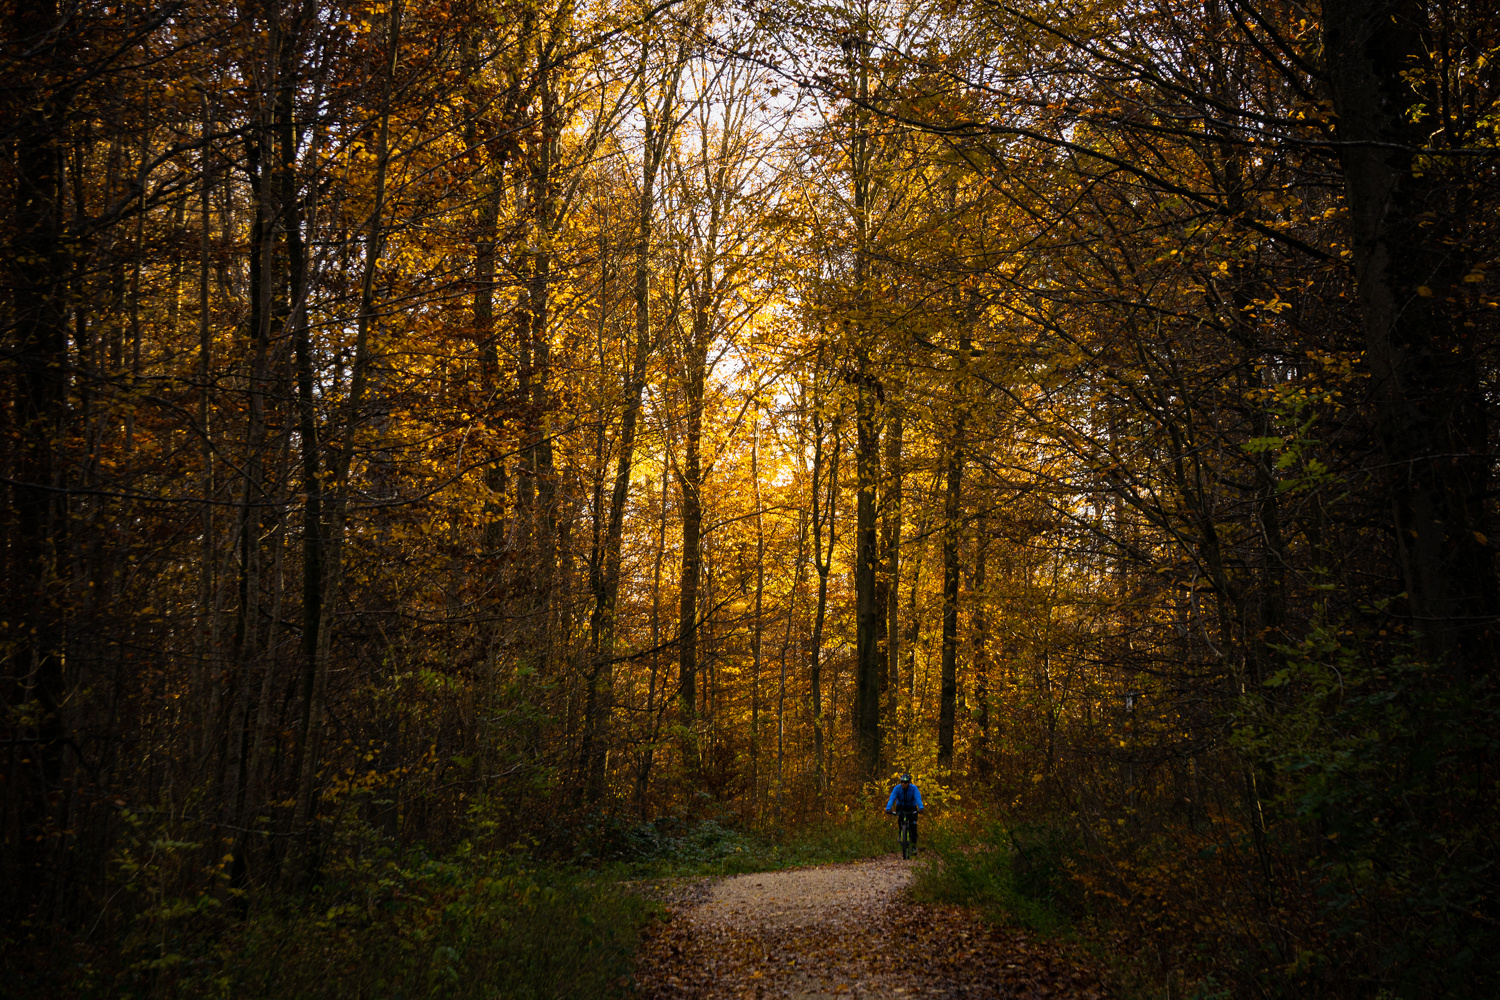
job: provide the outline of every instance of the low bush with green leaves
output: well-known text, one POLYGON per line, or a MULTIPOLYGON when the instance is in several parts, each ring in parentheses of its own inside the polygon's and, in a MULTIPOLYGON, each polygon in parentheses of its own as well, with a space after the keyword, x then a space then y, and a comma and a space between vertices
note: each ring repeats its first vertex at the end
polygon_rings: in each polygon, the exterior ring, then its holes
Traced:
POLYGON ((136 964, 107 993, 119 997, 246 998, 325 1000, 449 998, 462 1000, 591 1000, 627 994, 638 933, 654 913, 653 905, 621 890, 614 882, 589 873, 510 860, 438 860, 414 857, 400 864, 391 861, 356 872, 333 872, 325 885, 295 905, 280 903, 253 908, 245 920, 221 924, 219 933, 180 954, 169 968, 136 964))
POLYGON ((1067 867, 1077 844, 1064 828, 1043 823, 1009 825, 993 821, 976 830, 957 830, 935 825, 923 844, 930 852, 926 863, 918 866, 912 894, 921 901, 968 905, 980 910, 990 921, 1016 922, 1036 930, 1051 932, 1061 929, 1082 910, 1083 898, 1067 867))
POLYGON ((712 818, 690 823, 671 817, 618 830, 600 859, 618 869, 622 877, 726 875, 857 860, 891 852, 895 845, 894 825, 888 822, 880 809, 867 805, 787 833, 746 830, 712 818))

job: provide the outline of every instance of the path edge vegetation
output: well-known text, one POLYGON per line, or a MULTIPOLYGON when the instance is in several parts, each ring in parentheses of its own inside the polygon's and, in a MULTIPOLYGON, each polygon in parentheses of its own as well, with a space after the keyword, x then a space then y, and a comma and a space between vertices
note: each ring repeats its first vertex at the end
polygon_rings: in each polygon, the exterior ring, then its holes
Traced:
POLYGON ((212 892, 194 897, 170 897, 173 868, 195 844, 152 841, 125 855, 121 891, 137 898, 138 915, 122 939, 108 943, 56 934, 44 949, 26 948, 40 937, 6 938, 7 972, 0 998, 82 1000, 107 997, 252 998, 336 998, 372 996, 608 998, 632 995, 639 937, 664 917, 663 888, 750 873, 844 863, 889 853, 885 825, 873 816, 832 820, 774 838, 710 819, 621 824, 600 816, 562 858, 549 858, 536 842, 505 844, 492 822, 476 822, 476 838, 439 858, 418 847, 403 853, 370 829, 353 824, 338 835, 343 849, 303 895, 254 899, 212 892))

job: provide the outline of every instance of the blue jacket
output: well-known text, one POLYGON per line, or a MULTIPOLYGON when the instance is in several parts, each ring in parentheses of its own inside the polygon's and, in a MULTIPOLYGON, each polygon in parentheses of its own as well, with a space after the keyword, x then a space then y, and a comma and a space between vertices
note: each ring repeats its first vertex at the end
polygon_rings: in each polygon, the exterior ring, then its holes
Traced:
POLYGON ((892 790, 891 794, 886 807, 886 811, 903 812, 919 811, 924 808, 920 791, 915 784, 907 785, 898 783, 892 790))

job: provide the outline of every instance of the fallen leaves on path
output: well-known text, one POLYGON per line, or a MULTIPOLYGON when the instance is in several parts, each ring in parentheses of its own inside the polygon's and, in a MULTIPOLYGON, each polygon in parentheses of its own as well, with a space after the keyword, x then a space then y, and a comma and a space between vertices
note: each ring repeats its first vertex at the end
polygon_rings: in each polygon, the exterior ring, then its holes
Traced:
POLYGON ((668 906, 668 919, 649 932, 636 970, 640 993, 649 1000, 726 1000, 730 998, 787 998, 791 1000, 832 997, 902 1000, 909 998, 1060 998, 1096 1000, 1106 995, 1096 973, 1062 956, 1054 946, 1019 930, 991 927, 965 908, 911 904, 902 893, 910 878, 909 863, 891 857, 875 861, 728 878, 697 894, 701 899, 668 906))

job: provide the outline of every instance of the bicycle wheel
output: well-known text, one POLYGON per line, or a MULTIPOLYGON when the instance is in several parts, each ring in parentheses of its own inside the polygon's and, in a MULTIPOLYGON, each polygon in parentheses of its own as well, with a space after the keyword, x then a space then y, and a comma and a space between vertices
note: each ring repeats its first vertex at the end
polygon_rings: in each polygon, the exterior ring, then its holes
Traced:
POLYGON ((898 822, 898 837, 903 859, 909 859, 911 855, 910 821, 908 817, 901 816, 898 822))

